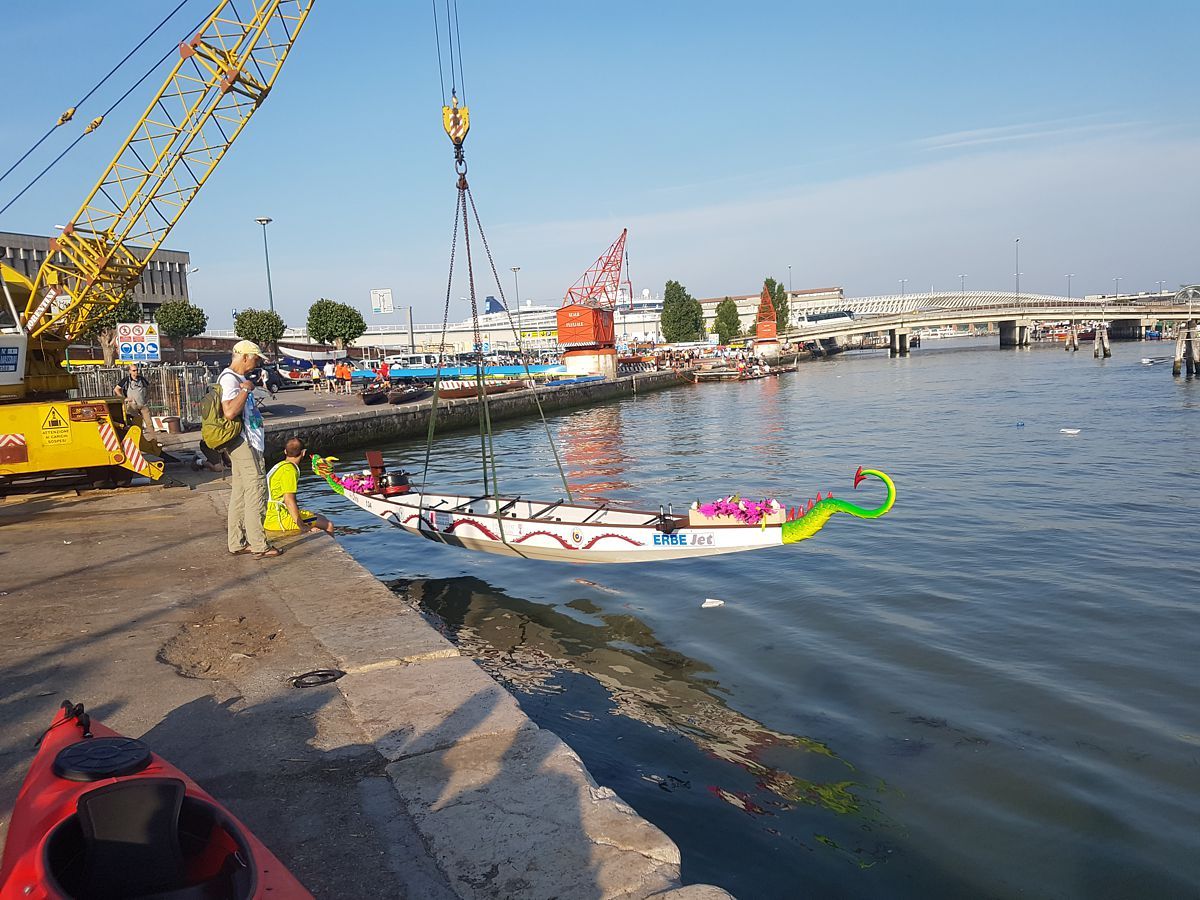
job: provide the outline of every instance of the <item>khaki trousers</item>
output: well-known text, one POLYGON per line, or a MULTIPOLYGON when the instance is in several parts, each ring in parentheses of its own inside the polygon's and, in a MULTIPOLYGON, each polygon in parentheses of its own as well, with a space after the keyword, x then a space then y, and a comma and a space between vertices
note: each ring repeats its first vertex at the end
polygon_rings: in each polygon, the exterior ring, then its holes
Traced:
POLYGON ((248 545, 252 552, 261 553, 268 549, 263 524, 267 500, 267 488, 263 455, 254 450, 244 437, 240 437, 228 451, 232 467, 232 488, 228 511, 228 550, 235 553, 248 545))

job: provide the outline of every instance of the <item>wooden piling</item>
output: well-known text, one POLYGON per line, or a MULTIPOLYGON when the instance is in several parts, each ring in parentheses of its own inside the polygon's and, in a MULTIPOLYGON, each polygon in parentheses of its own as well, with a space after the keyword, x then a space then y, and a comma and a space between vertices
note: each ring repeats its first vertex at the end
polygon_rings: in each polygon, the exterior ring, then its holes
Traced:
POLYGON ((1111 351, 1109 343, 1108 330, 1105 323, 1098 323, 1095 329, 1094 344, 1094 358, 1107 358, 1111 357, 1111 351))
POLYGON ((1197 333, 1196 326, 1196 320, 1190 319, 1178 332, 1172 369, 1173 375, 1178 376, 1185 372, 1189 376, 1200 375, 1200 337, 1197 333))
POLYGON ((1074 352, 1079 350, 1077 329, 1074 323, 1071 323, 1066 338, 1064 350, 1068 352, 1074 352))

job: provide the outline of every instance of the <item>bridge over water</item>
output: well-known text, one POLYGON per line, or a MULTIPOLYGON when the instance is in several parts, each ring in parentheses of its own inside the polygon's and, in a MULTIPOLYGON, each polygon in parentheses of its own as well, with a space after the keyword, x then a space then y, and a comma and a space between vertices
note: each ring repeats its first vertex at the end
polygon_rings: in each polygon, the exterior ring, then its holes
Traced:
POLYGON ((1144 339, 1147 331, 1160 322, 1181 322, 1194 318, 1193 305, 1200 306, 1200 290, 1192 286, 1174 295, 1071 298, 1053 295, 1000 292, 956 292, 891 295, 845 299, 838 303, 806 307, 806 315, 850 310, 854 318, 794 323, 783 335, 795 341, 825 340, 888 333, 892 354, 907 354, 909 337, 914 329, 998 323, 1000 346, 1027 346, 1033 325, 1040 322, 1062 322, 1107 321, 1113 339, 1144 339))

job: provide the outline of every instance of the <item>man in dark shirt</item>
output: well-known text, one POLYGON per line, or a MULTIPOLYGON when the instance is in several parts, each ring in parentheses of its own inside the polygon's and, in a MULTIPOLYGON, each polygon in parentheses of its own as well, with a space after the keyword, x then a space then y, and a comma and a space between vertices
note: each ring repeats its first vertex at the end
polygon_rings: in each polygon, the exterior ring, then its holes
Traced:
POLYGON ((140 416, 144 430, 148 432, 153 430, 148 403, 149 382, 141 376, 139 368, 136 364, 129 366, 129 374, 118 383, 114 390, 115 395, 124 398, 124 408, 127 421, 136 421, 136 417, 140 416))

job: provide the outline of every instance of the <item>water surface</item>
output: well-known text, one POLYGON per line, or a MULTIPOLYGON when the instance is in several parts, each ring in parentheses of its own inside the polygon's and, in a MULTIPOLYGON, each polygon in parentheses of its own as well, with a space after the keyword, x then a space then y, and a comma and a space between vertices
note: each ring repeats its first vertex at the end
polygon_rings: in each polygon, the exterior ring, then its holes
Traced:
MULTIPOLYGON (((795 505, 822 491, 850 498, 859 464, 889 471, 899 488, 895 510, 876 522, 837 516, 810 542, 763 552, 626 566, 583 566, 507 559, 428 543, 386 527, 306 480, 304 502, 354 529, 340 539, 366 567, 444 622, 451 634, 512 690, 531 717, 572 744, 594 775, 670 834, 683 851, 685 880, 718 883, 741 897, 847 896, 1166 897, 1200 893, 1200 619, 1195 448, 1200 437, 1200 385, 1138 363, 1156 344, 1118 344, 1107 362, 1048 346, 1013 351, 970 340, 933 342, 903 360, 870 353, 803 365, 799 373, 748 383, 687 386, 557 416, 549 422, 574 496, 651 508, 738 492, 795 505), (710 596, 726 605, 701 610, 710 596)), ((564 493, 542 426, 535 420, 499 428, 502 491, 553 500, 564 493)), ((447 490, 477 483, 479 436, 459 432, 436 441, 430 479, 447 490)), ((424 441, 387 447, 388 463, 421 471, 424 441)), ((874 506, 879 488, 866 481, 861 502, 874 506)))

